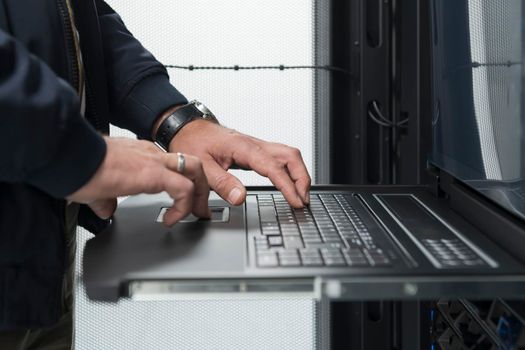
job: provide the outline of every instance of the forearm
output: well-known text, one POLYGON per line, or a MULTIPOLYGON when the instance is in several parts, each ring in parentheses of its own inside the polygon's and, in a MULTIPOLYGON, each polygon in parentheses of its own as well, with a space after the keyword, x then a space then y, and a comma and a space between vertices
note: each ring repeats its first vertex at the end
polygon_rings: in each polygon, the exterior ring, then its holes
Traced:
POLYGON ((129 31, 117 13, 103 1, 96 0, 99 16, 101 33, 103 40, 103 48, 110 99, 111 123, 122 128, 130 130, 143 139, 150 139, 154 125, 158 118, 170 108, 176 105, 187 103, 185 97, 170 84, 167 72, 163 65, 148 51, 142 45, 129 31))
POLYGON ((35 186, 56 197, 62 197, 72 192, 82 185, 93 174, 105 155, 105 145, 101 137, 82 118, 80 114, 79 100, 75 91, 68 83, 58 78, 50 68, 36 57, 30 54, 24 46, 4 32, 0 30, 0 128, 3 132, 0 142, 0 182, 25 183, 35 186))

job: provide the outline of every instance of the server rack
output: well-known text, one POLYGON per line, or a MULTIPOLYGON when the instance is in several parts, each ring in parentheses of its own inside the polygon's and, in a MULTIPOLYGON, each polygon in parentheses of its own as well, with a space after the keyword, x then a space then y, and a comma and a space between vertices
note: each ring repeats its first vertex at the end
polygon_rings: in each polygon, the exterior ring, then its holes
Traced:
MULTIPOLYGON (((430 58, 430 29, 429 8, 432 0, 352 0, 344 1, 330 0, 330 65, 346 70, 350 74, 332 74, 330 81, 330 120, 331 136, 330 182, 340 184, 435 184, 436 179, 428 168, 426 159, 431 147, 431 124, 432 112, 430 88, 431 79, 430 58)), ((483 301, 441 299, 426 301, 414 301, 340 302, 331 304, 331 344, 334 349, 525 349, 525 302, 496 299, 483 301)))

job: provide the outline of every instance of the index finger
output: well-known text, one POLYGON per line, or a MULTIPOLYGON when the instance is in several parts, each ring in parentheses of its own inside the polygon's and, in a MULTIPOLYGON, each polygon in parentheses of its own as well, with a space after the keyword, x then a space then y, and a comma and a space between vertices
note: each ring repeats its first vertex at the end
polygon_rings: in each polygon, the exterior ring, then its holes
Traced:
POLYGON ((286 165, 289 172, 290 176, 295 183, 295 187, 305 203, 309 205, 309 193, 311 185, 311 178, 309 174, 305 164, 302 158, 301 153, 298 149, 290 148, 286 156, 286 165))
POLYGON ((285 167, 285 163, 280 162, 276 159, 268 152, 269 150, 254 144, 250 144, 249 142, 243 142, 238 145, 238 149, 243 151, 235 153, 234 161, 242 166, 247 166, 263 176, 268 177, 278 190, 283 193, 283 195, 288 202, 295 208, 300 208, 304 207, 304 202, 296 190, 295 184, 289 174, 285 167))
MULTIPOLYGON (((195 186, 194 193, 194 198, 192 212, 197 216, 203 218, 211 218, 211 213, 208 204, 209 190, 209 186, 202 167, 202 164, 199 158, 186 154, 180 154, 184 159, 185 164, 183 172, 180 174, 193 181, 195 186)), ((172 171, 177 172, 177 168, 179 167, 179 154, 171 153, 166 153, 166 166, 172 171)))

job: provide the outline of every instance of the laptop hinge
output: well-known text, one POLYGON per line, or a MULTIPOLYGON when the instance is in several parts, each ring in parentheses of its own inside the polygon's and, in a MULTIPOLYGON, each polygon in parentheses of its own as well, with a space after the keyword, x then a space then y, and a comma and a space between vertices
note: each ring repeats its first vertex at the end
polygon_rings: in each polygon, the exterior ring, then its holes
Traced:
POLYGON ((523 255, 523 246, 525 246, 525 225, 523 221, 467 186, 458 181, 453 176, 441 171, 440 187, 444 190, 446 196, 449 200, 450 208, 476 227, 500 246, 504 248, 519 261, 525 263, 525 259, 523 255))
POLYGON ((446 197, 446 193, 442 186, 441 178, 439 169, 436 167, 429 164, 427 167, 427 173, 428 177, 430 180, 428 186, 429 191, 436 197, 441 198, 446 197))

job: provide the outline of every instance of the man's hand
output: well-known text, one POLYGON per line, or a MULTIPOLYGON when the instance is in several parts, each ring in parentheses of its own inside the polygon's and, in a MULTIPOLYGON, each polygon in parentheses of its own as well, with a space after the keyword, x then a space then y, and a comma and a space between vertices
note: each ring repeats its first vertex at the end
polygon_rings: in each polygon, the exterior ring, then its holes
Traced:
POLYGON ((157 193, 165 191, 174 199, 174 203, 164 216, 164 223, 169 227, 190 213, 203 218, 209 218, 211 214, 208 205, 209 187, 200 160, 192 155, 185 155, 185 169, 183 174, 177 173, 178 155, 163 152, 151 142, 120 138, 112 138, 106 137, 107 149, 106 157, 98 170, 88 183, 74 193, 67 197, 67 200, 90 205, 99 216, 104 217, 110 216, 114 210, 114 197, 143 193, 157 193))
POLYGON ((210 185, 222 198, 234 205, 239 205, 244 202, 246 195, 246 189, 239 180, 226 171, 234 164, 244 168, 251 169, 263 176, 268 177, 271 181, 293 207, 300 208, 309 204, 309 193, 311 181, 299 150, 285 145, 263 141, 237 132, 205 120, 195 120, 184 126, 171 141, 169 152, 180 152, 192 154, 200 158, 206 175, 210 185))

